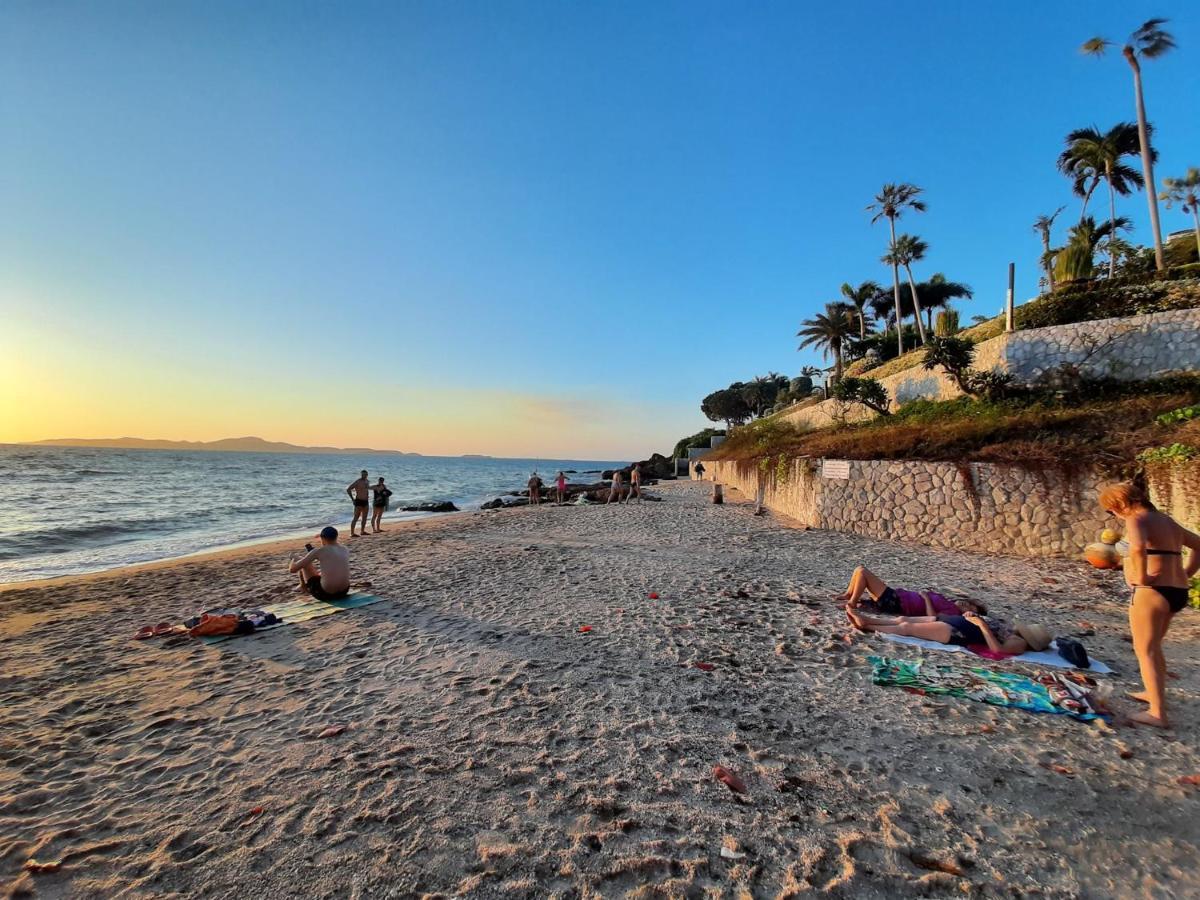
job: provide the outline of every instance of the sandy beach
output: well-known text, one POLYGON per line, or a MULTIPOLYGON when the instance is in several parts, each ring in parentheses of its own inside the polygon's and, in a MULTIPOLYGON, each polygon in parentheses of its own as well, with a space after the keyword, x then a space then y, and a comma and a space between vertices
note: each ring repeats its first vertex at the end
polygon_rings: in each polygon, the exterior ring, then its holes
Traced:
POLYGON ((218 605, 257 606, 291 596, 287 543, 0 591, 0 881, 13 896, 601 897, 1194 896, 1200 894, 1200 789, 1176 781, 1200 770, 1196 613, 1179 615, 1166 641, 1175 729, 1167 733, 1093 724, 872 685, 868 654, 916 658, 922 651, 851 633, 833 600, 856 563, 865 563, 894 585, 972 592, 1008 614, 1043 622, 1058 634, 1095 629, 1083 642, 1112 668, 1115 693, 1138 687, 1121 579, 1077 563, 974 555, 794 528, 743 503, 707 504, 707 486, 683 482, 655 487, 663 503, 580 508, 554 506, 466 514, 422 522, 352 542, 354 569, 384 602, 213 646, 132 641, 135 628, 218 605), (712 776, 718 763, 742 776, 748 792, 736 795, 712 776), (29 859, 62 864, 56 872, 25 872, 29 859))

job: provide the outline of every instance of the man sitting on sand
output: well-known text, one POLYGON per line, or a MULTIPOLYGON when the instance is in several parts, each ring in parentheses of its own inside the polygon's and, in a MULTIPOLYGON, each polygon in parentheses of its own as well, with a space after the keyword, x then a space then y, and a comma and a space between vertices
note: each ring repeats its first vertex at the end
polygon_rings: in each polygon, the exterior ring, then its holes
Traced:
POLYGON ((871 613, 905 617, 958 616, 966 613, 987 614, 987 606, 981 601, 964 597, 951 601, 941 594, 933 591, 917 592, 888 586, 884 581, 864 567, 860 566, 854 570, 847 591, 835 598, 839 603, 871 613), (866 602, 861 599, 865 592, 872 599, 866 602))
POLYGON ((981 616, 976 614, 909 617, 899 617, 887 620, 888 624, 862 613, 848 605, 845 610, 853 626, 861 631, 895 634, 966 647, 985 645, 991 652, 1018 655, 1031 650, 1035 652, 1045 650, 1052 641, 1050 633, 1043 626, 1018 621, 1011 623, 998 618, 981 616))
POLYGON ((347 596, 350 585, 349 552, 346 547, 338 543, 338 530, 332 526, 326 526, 319 534, 320 546, 310 550, 305 556, 293 559, 288 570, 291 574, 299 572, 301 589, 306 591, 316 600, 327 601, 347 596))

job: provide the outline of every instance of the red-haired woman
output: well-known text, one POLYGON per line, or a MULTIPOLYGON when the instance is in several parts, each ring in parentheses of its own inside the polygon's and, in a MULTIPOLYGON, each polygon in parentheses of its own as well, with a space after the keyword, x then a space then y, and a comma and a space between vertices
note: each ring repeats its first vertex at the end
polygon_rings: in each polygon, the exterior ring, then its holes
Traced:
POLYGON ((1124 565, 1126 581, 1133 590, 1129 613, 1132 638, 1144 686, 1144 691, 1128 694, 1132 698, 1148 704, 1148 709, 1131 716, 1133 722, 1161 728, 1168 727, 1165 697, 1166 665, 1162 647, 1164 637, 1175 614, 1187 605, 1190 581, 1200 568, 1200 537, 1157 510, 1140 487, 1130 483, 1118 483, 1101 490, 1099 500, 1106 512, 1123 520, 1129 549, 1124 565), (1184 549, 1191 551, 1184 562, 1184 549))

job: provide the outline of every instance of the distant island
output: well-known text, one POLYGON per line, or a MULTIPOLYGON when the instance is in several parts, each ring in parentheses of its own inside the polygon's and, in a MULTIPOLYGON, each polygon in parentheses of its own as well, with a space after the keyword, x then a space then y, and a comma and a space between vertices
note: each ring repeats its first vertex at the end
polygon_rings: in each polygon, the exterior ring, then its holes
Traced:
POLYGON ((25 445, 41 446, 157 450, 192 450, 233 452, 334 454, 339 453, 386 454, 404 456, 420 456, 423 454, 389 450, 379 450, 368 448, 341 448, 321 446, 303 446, 282 442, 269 441, 256 437, 229 438, 213 441, 180 441, 123 437, 110 439, 85 439, 63 438, 29 442, 25 445))

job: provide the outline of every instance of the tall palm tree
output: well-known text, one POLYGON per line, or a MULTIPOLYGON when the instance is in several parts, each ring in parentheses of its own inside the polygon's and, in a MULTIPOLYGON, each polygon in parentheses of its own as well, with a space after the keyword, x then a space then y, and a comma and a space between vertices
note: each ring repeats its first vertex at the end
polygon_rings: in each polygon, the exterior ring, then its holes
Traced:
POLYGON ((1041 260, 1046 274, 1049 289, 1053 292, 1055 285, 1053 267, 1049 258, 1051 251, 1051 232, 1054 222, 1066 206, 1061 206, 1050 216, 1042 215, 1038 216, 1033 225, 1033 230, 1041 235, 1043 248, 1043 252, 1041 260))
MULTIPOLYGON (((874 202, 865 208, 869 211, 873 211, 872 224, 883 218, 888 218, 891 238, 889 248, 894 248, 896 242, 895 221, 907 208, 920 213, 926 210, 926 204, 917 198, 922 192, 922 188, 906 183, 895 184, 887 183, 875 197, 874 202)), ((900 355, 904 353, 899 280, 897 265, 893 264, 893 292, 896 312, 898 348, 900 355)))
POLYGON ((866 335, 865 316, 864 310, 869 301, 879 293, 881 289, 879 285, 872 281, 863 281, 856 288, 845 282, 841 287, 841 295, 856 308, 859 324, 859 340, 865 339, 866 335))
POLYGON ((1170 209, 1173 203, 1179 203, 1183 212, 1192 214, 1198 254, 1200 256, 1200 169, 1189 167, 1186 176, 1180 179, 1164 178, 1162 183, 1164 189, 1159 197, 1170 209))
MULTIPOLYGON (((1150 187, 1147 194, 1155 248, 1156 268, 1161 271, 1165 266, 1161 230, 1158 213, 1157 196, 1154 190, 1153 160, 1148 123, 1146 118, 1139 59, 1156 59, 1176 47, 1173 36, 1161 27, 1169 20, 1162 18, 1149 19, 1135 30, 1121 50, 1133 73, 1140 148, 1143 167, 1144 183, 1150 187)), ((1110 42, 1101 37, 1094 37, 1083 44, 1081 49, 1084 53, 1098 56, 1103 55, 1110 42)))
POLYGON ((893 240, 892 249, 881 260, 886 263, 904 268, 908 278, 912 299, 913 312, 918 332, 919 340, 923 346, 926 342, 925 329, 921 319, 921 309, 916 286, 912 273, 911 264, 923 259, 928 247, 927 243, 913 235, 903 234, 893 240))
MULTIPOLYGON (((1076 194, 1083 184, 1090 181, 1091 186, 1087 190, 1085 200, 1102 180, 1107 183, 1110 197, 1110 221, 1116 220, 1115 195, 1127 196, 1135 189, 1143 186, 1142 176, 1134 169, 1122 162, 1123 158, 1139 153, 1140 141, 1137 127, 1132 123, 1119 123, 1104 133, 1093 127, 1074 130, 1067 137, 1067 147, 1060 156, 1058 163, 1060 170, 1075 177, 1076 194)), ((1110 254, 1109 277, 1115 276, 1115 257, 1110 254)))
POLYGON ((842 352, 846 342, 852 338, 854 333, 853 306, 840 302, 826 303, 825 312, 804 321, 796 336, 803 338, 798 349, 802 349, 812 346, 819 348, 825 356, 833 356, 835 364, 835 380, 841 380, 843 368, 843 359, 842 352))

